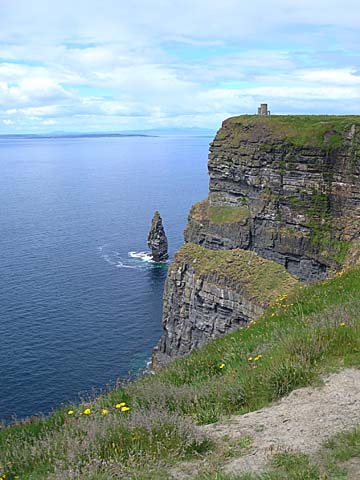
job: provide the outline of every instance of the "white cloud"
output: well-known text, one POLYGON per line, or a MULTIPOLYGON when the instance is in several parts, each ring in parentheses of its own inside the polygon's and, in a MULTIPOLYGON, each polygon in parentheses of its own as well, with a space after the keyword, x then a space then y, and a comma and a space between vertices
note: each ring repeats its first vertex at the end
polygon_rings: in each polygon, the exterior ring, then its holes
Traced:
POLYGON ((3 126, 12 127, 8 120, 25 128, 33 123, 47 127, 55 124, 76 130, 87 126, 97 128, 142 128, 159 124, 187 125, 193 123, 215 126, 227 115, 255 112, 258 101, 267 100, 275 112, 312 112, 328 110, 341 113, 352 113, 359 98, 360 78, 360 61, 359 50, 360 6, 355 0, 348 0, 346 8, 334 0, 300 0, 296 2, 285 0, 255 0, 251 2, 203 0, 161 0, 130 2, 110 0, 86 0, 53 2, 50 9, 48 0, 32 0, 30 10, 28 0, 0 0, 0 117, 3 126))

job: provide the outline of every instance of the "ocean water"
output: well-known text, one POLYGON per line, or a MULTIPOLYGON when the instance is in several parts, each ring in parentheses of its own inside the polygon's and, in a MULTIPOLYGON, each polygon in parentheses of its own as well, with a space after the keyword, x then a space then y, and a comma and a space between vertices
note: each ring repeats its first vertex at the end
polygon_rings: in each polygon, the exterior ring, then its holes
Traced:
POLYGON ((153 212, 158 208, 163 218, 171 255, 183 242, 182 235, 190 205, 206 196, 208 187, 206 165, 210 137, 138 137, 100 138, 64 138, 20 139, 0 138, 0 341, 0 419, 7 421, 50 411, 62 403, 75 400, 113 384, 117 379, 144 368, 161 333, 162 292, 167 266, 149 262, 137 253, 147 250, 146 240, 153 212))

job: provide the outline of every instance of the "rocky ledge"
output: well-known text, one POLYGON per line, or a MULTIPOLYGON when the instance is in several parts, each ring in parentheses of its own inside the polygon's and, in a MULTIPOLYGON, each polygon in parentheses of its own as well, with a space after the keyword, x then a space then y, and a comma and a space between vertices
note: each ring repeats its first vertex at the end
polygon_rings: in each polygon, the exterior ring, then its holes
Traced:
POLYGON ((266 307, 278 297, 294 288, 298 281, 279 264, 259 257, 256 253, 237 249, 225 251, 214 251, 189 243, 182 247, 176 254, 175 259, 169 270, 164 290, 163 321, 164 332, 153 354, 153 366, 165 363, 173 357, 188 353, 208 340, 246 325, 260 316, 266 307))

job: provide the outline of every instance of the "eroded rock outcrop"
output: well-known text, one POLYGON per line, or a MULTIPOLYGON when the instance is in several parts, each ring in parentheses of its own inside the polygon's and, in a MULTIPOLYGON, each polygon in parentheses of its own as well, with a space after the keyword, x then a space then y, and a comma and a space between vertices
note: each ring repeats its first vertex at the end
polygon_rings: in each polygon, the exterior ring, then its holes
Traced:
POLYGON ((168 273, 164 291, 163 322, 164 333, 155 351, 155 363, 165 363, 174 356, 183 355, 200 346, 209 339, 217 337, 247 324, 261 315, 266 307, 280 295, 290 291, 299 282, 279 264, 262 258, 253 252, 236 249, 229 251, 214 251, 192 244, 186 244, 177 253, 168 273))
POLYGON ((159 262, 165 262, 168 258, 168 243, 167 239, 160 214, 157 210, 153 217, 147 243, 152 252, 152 256, 154 261, 159 262))

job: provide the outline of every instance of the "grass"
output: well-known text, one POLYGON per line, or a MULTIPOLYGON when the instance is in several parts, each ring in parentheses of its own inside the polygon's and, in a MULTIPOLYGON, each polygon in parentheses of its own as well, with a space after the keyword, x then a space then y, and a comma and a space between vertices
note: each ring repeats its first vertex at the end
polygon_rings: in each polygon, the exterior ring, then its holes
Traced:
POLYGON ((251 251, 238 249, 228 250, 212 250, 204 248, 192 243, 187 243, 177 251, 174 261, 171 267, 171 271, 176 271, 179 266, 184 263, 191 265, 194 270, 196 275, 216 276, 216 283, 227 285, 244 294, 247 300, 255 298, 258 305, 267 306, 276 297, 282 294, 289 293, 299 282, 288 273, 284 267, 272 261, 267 260, 259 256, 255 253, 251 251))
MULTIPOLYGON (((304 287, 298 286, 291 295, 277 298, 259 321, 252 323, 249 327, 215 340, 184 358, 176 360, 155 375, 148 375, 135 382, 122 385, 87 404, 62 407, 49 416, 0 429, 0 463, 7 480, 76 479, 104 479, 115 478, 159 480, 169 478, 167 472, 180 461, 209 454, 214 447, 208 439, 200 435, 194 425, 214 422, 230 414, 240 414, 259 409, 295 389, 316 382, 321 373, 351 365, 360 366, 360 268, 354 268, 327 281, 304 287), (119 402, 125 402, 131 410, 124 412, 114 407, 119 402), (88 416, 83 413, 87 407, 92 411, 88 416), (100 414, 103 408, 109 410, 106 415, 100 414), (74 414, 66 414, 71 407, 74 414)), ((309 480, 317 478, 304 458, 291 460, 279 457, 270 476, 262 478, 309 480), (286 470, 294 469, 299 460, 308 476, 286 476, 286 470)), ((358 433, 353 436, 338 437, 328 446, 341 461, 358 450, 358 433)), ((251 439, 244 439, 239 448, 246 448, 251 439)), ((218 480, 228 478, 219 474, 218 480)))
POLYGON ((338 462, 343 462, 348 460, 354 457, 360 457, 360 426, 349 432, 342 432, 326 442, 325 446, 331 454, 331 457, 338 462))
POLYGON ((329 150, 340 149, 343 145, 345 135, 349 134, 352 125, 360 126, 360 116, 349 116, 307 115, 274 115, 268 116, 244 115, 230 118, 225 123, 225 128, 218 132, 216 139, 220 140, 227 137, 228 133, 227 125, 233 130, 231 136, 228 140, 230 144, 237 145, 244 139, 249 137, 249 131, 242 128, 251 126, 255 128, 252 134, 257 135, 257 132, 264 132, 271 135, 277 139, 284 140, 288 143, 300 147, 314 147, 329 150))
POLYGON ((231 223, 244 222, 249 216, 249 209, 244 206, 229 206, 226 205, 222 206, 209 206, 209 218, 211 223, 218 224, 231 223))
POLYGON ((193 206, 190 212, 190 217, 195 220, 203 222, 208 221, 214 224, 238 223, 242 223, 246 221, 249 217, 250 213, 248 207, 244 206, 231 206, 227 205, 219 206, 210 206, 208 199, 204 200, 193 205, 193 206))

